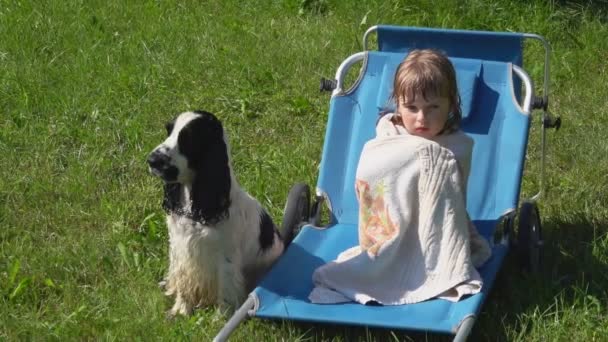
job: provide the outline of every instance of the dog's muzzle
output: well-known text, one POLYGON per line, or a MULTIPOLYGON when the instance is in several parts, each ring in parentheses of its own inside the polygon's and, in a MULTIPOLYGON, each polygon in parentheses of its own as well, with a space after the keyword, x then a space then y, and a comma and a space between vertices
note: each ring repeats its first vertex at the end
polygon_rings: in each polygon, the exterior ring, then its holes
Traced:
POLYGON ((169 182, 177 180, 178 173, 178 169, 170 163, 171 159, 168 155, 158 150, 154 150, 148 157, 147 162, 149 166, 151 173, 162 178, 164 180, 169 182))

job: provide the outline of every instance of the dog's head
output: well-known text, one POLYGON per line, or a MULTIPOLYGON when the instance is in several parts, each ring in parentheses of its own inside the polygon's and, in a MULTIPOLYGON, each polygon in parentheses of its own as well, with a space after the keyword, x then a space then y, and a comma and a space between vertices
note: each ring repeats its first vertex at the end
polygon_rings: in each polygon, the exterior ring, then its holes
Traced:
POLYGON ((218 219, 226 215, 230 200, 229 196, 231 183, 228 150, 221 122, 211 113, 203 111, 181 113, 177 118, 166 125, 168 137, 150 153, 147 161, 151 172, 162 179, 165 183, 165 197, 164 206, 167 211, 174 211, 179 209, 179 197, 182 185, 191 188, 190 198, 191 202, 191 215, 193 219, 207 221, 218 219))

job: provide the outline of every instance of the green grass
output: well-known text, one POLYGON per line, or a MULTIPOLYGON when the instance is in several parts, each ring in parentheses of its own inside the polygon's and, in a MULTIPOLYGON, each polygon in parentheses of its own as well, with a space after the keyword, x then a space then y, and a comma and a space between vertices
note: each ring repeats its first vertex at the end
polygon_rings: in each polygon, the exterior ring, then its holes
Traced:
MULTIPOLYGON (((163 1, 0 1, 0 203, 0 340, 210 340, 227 319, 213 308, 199 311, 192 317, 166 321, 164 314, 170 303, 156 286, 167 267, 167 235, 160 203, 161 192, 158 181, 149 175, 144 161, 148 152, 163 138, 162 124, 180 111, 201 108, 217 113, 229 133, 235 168, 241 184, 267 207, 279 222, 290 185, 299 180, 315 185, 330 97, 317 91, 320 76, 331 77, 341 60, 361 49, 361 36, 370 25, 389 24, 538 33, 546 37, 552 45, 551 109, 565 121, 559 133, 550 132, 546 196, 540 204, 546 232, 546 261, 540 275, 521 275, 511 259, 504 267, 474 329, 471 340, 603 340, 608 334, 608 233, 608 145, 604 139, 608 120, 608 39, 607 1, 440 1, 305 1, 293 0, 254 2, 218 1, 172 3, 163 1)), ((251 320, 242 325, 233 336, 236 341, 298 340, 375 341, 439 338, 430 335, 338 326, 324 326, 251 320)), ((523 186, 524 196, 538 191, 538 130, 534 128, 523 186)), ((532 44, 525 62, 540 88, 542 50, 532 44)))

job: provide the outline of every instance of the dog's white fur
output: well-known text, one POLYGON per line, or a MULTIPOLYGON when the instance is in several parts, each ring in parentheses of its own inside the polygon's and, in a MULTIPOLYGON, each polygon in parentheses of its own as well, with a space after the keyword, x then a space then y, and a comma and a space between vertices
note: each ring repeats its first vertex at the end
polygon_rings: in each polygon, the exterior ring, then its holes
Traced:
MULTIPOLYGON (((187 111, 179 116, 169 137, 153 151, 164 153, 169 156, 171 164, 179 170, 177 181, 183 186, 178 200, 183 206, 181 211, 169 212, 166 220, 169 232, 169 240, 170 260, 168 273, 164 284, 167 295, 175 297, 175 302, 168 314, 173 315, 179 314, 190 315, 194 308, 217 304, 222 309, 233 310, 239 307, 246 297, 247 293, 283 252, 284 245, 279 235, 274 233, 272 245, 262 251, 259 240, 261 215, 265 212, 259 202, 243 190, 239 185, 230 166, 230 204, 227 216, 214 223, 197 222, 187 215, 191 205, 192 183, 196 171, 189 168, 187 158, 180 153, 178 146, 178 136, 183 128, 200 114, 187 111)), ((224 137, 229 158, 228 145, 224 137)))
MULTIPOLYGON (((180 314, 189 315, 195 306, 204 306, 216 304, 227 309, 238 308, 245 298, 245 289, 250 287, 250 283, 255 283, 259 277, 276 259, 283 252, 283 244, 277 236, 270 250, 261 255, 257 241, 259 230, 260 204, 240 188, 234 186, 236 184, 233 177, 233 187, 231 191, 232 204, 229 211, 229 219, 220 221, 215 226, 207 226, 178 214, 167 214, 170 243, 170 264, 166 284, 166 295, 175 295, 175 304, 170 311, 171 315, 180 314)), ((188 202, 188 195, 184 194, 183 202, 188 202)))

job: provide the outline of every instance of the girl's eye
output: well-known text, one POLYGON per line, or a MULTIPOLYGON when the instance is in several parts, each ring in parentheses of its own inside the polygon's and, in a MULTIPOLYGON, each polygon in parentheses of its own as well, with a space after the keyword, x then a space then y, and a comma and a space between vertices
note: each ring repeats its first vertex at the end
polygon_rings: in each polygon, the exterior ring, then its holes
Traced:
POLYGON ((412 112, 416 112, 417 111, 417 107, 416 106, 412 106, 410 105, 405 107, 408 111, 412 112))

